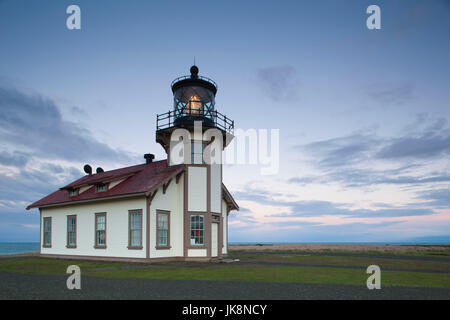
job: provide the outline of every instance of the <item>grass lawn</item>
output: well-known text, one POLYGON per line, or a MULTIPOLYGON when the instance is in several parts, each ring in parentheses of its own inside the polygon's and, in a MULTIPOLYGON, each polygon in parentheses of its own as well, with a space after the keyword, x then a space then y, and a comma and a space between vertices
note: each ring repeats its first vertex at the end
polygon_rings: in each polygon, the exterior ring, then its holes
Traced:
POLYGON ((365 271, 368 265, 375 264, 380 265, 382 286, 396 285, 401 286, 444 287, 450 288, 450 262, 446 260, 430 261, 417 258, 411 260, 407 259, 397 259, 393 256, 388 258, 380 257, 332 256, 325 253, 310 255, 303 253, 279 253, 275 254, 240 252, 232 252, 232 258, 239 258, 241 262, 228 264, 206 263, 163 263, 147 264, 112 262, 101 262, 66 260, 33 257, 19 258, 0 258, 0 271, 24 273, 57 274, 64 274, 68 265, 78 265, 81 269, 82 275, 112 278, 142 278, 188 280, 220 280, 243 281, 294 282, 315 283, 348 284, 365 285, 368 276, 365 271), (271 265, 266 262, 279 263, 282 265, 271 265), (303 264, 302 266, 288 265, 291 263, 303 264), (433 272, 423 272, 419 270, 427 270, 433 272), (382 270, 391 268, 399 270, 382 270))
POLYGON ((348 256, 340 256, 328 255, 325 253, 320 254, 296 253, 291 254, 289 253, 258 253, 238 252, 233 254, 242 260, 256 262, 291 263, 310 265, 333 266, 348 266, 366 268, 370 265, 378 265, 383 271, 383 269, 422 270, 443 271, 450 272, 450 261, 433 261, 422 259, 415 257, 415 259, 402 259, 402 256, 391 255, 388 257, 381 257, 375 254, 370 257, 348 256))

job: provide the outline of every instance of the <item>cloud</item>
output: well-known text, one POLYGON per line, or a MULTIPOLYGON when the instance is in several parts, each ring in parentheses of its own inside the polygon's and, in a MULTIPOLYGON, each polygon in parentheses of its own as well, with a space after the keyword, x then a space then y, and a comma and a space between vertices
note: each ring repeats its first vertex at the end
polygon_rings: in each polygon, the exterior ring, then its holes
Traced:
POLYGON ((379 170, 350 168, 343 168, 323 175, 309 176, 305 178, 299 177, 294 177, 287 180, 287 182, 301 185, 305 185, 313 183, 324 183, 337 182, 347 187, 356 187, 376 185, 386 184, 397 185, 417 185, 442 182, 450 182, 450 174, 447 172, 433 172, 429 174, 420 176, 406 175, 402 175, 402 173, 418 167, 418 165, 412 165, 390 170, 379 170))
MULTIPOLYGON (((2 143, 2 149, 0 149, 0 164, 4 166, 13 166, 13 170, 4 170, 0 172, 0 192, 2 200, 15 201, 34 201, 83 175, 80 170, 69 164, 62 165, 51 162, 47 159, 62 160, 66 163, 94 160, 121 161, 128 159, 128 157, 98 141, 85 129, 73 123, 64 120, 58 107, 53 101, 39 95, 31 95, 0 85, 0 139, 2 143), (32 160, 32 166, 27 166, 32 160)), ((22 210, 23 204, 19 204, 18 211, 22 210)))
POLYGON ((306 145, 302 148, 311 153, 320 166, 325 167, 334 167, 348 165, 360 162, 369 159, 370 155, 369 153, 380 143, 379 139, 373 136, 365 135, 357 133, 352 135, 314 142, 306 145))
MULTIPOLYGON (((36 169, 20 169, 19 173, 12 175, 8 175, 4 173, 0 173, 0 192, 2 199, 0 200, 17 201, 25 201, 29 204, 39 199, 48 194, 57 190, 62 186, 67 184, 83 176, 80 170, 74 167, 62 167, 60 172, 49 170, 48 166, 44 165, 36 169)), ((25 206, 26 205, 20 204, 17 207, 19 211, 24 210, 25 206)))
POLYGON ((423 208, 416 208, 412 206, 404 207, 395 207, 379 209, 348 209, 349 204, 340 204, 324 201, 298 201, 289 204, 293 213, 286 214, 272 215, 272 217, 276 216, 285 217, 313 217, 329 215, 337 215, 355 218, 387 218, 396 217, 417 216, 421 216, 435 214, 434 210, 423 208))
POLYGON ((291 100, 297 96, 297 84, 295 80, 296 70, 293 66, 286 65, 284 66, 278 66, 259 69, 257 72, 257 83, 266 95, 272 100, 277 102, 285 100, 291 100))
POLYGON ((404 36, 407 34, 412 34, 417 35, 417 31, 422 29, 427 26, 429 26, 431 21, 446 21, 450 16, 450 2, 447 0, 439 0, 433 1, 422 2, 424 1, 413 2, 409 5, 402 6, 400 11, 396 14, 396 18, 392 26, 393 35, 404 36), (410 22, 414 21, 414 23, 410 22))
POLYGON ((29 159, 30 155, 27 153, 19 151, 7 152, 9 151, 0 151, 0 164, 8 166, 21 167, 25 166, 29 159))
POLYGON ((21 242, 26 241, 31 242, 35 242, 39 240, 39 214, 33 214, 22 212, 4 212, 3 209, 0 215, 0 242, 21 242), (37 228, 32 226, 37 226, 37 228))
POLYGON ((396 84, 388 83, 374 83, 363 89, 368 97, 384 106, 398 105, 397 106, 405 104, 410 101, 414 99, 414 86, 410 83, 394 83, 396 84))
POLYGON ((376 155, 376 157, 386 159, 413 158, 429 158, 448 155, 450 154, 450 130, 447 126, 447 120, 442 118, 436 121, 422 132, 417 133, 410 136, 405 136, 388 140, 386 144, 376 155))
MULTIPOLYGON (((64 120, 58 107, 52 100, 39 95, 30 95, 11 88, 0 86, 0 138, 2 142, 20 148, 33 155, 44 158, 61 159, 72 161, 78 161, 105 160, 113 162, 127 161, 131 158, 124 152, 120 152, 95 139, 88 130, 74 123, 64 120)), ((16 151, 16 162, 23 164, 24 160, 20 158, 16 151)), ((4 160, 8 161, 4 155, 4 160)), ((9 161, 14 162, 14 158, 9 161)))
POLYGON ((447 188, 439 189, 432 190, 422 191, 417 198, 427 200, 426 204, 429 205, 440 208, 449 209, 450 207, 450 189, 448 186, 447 188))
POLYGON ((446 118, 440 118, 432 120, 428 119, 426 115, 420 115, 415 123, 407 126, 399 137, 381 137, 374 134, 355 133, 345 136, 318 141, 293 148, 311 156, 310 164, 325 173, 321 175, 309 175, 289 178, 287 182, 302 185, 314 183, 322 183, 337 182, 349 187, 353 187, 386 184, 397 185, 417 185, 431 183, 450 182, 450 173, 441 163, 438 170, 430 171, 431 166, 437 168, 438 162, 447 159, 450 154, 450 130, 446 118), (383 167, 388 169, 373 169, 383 167), (427 172, 423 168, 428 166, 427 172))
POLYGON ((302 221, 298 222, 288 221, 271 222, 264 226, 258 225, 259 226, 248 225, 230 226, 229 233, 234 242, 254 242, 261 243, 261 233, 264 232, 264 242, 269 243, 287 242, 298 243, 310 243, 314 242, 325 243, 348 242, 368 242, 375 241, 379 242, 407 240, 408 236, 398 232, 390 234, 388 239, 386 235, 386 228, 390 228, 402 223, 404 221, 387 221, 375 223, 350 223, 342 225, 326 225, 302 221))
POLYGON ((399 160, 434 158, 450 154, 450 130, 446 118, 439 118, 429 123, 427 127, 420 129, 416 128, 416 132, 409 132, 398 137, 390 137, 386 138, 380 137, 375 134, 365 134, 357 133, 346 136, 329 139, 315 142, 302 146, 295 146, 310 153, 314 156, 314 161, 322 167, 330 167, 347 166, 363 162, 369 160, 384 159, 399 160))
POLYGON ((285 211, 280 213, 267 215, 266 217, 314 217, 334 215, 356 218, 385 218, 411 216, 421 216, 435 214, 432 209, 419 207, 417 205, 403 206, 398 206, 386 205, 379 209, 353 209, 351 203, 337 203, 328 201, 316 200, 309 200, 291 201, 274 199, 273 194, 269 191, 249 189, 244 192, 237 193, 235 197, 239 200, 246 200, 258 202, 260 204, 275 206, 284 207, 285 211))

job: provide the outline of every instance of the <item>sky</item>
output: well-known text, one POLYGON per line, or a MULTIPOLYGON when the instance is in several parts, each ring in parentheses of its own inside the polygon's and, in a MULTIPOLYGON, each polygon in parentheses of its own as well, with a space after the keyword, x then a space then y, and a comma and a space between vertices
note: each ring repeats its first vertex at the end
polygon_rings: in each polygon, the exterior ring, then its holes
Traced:
POLYGON ((261 175, 261 165, 224 165, 224 182, 240 206, 241 211, 230 213, 229 242, 450 242, 450 59, 450 2, 442 0, 421 1, 399 0, 236 1, 76 0, 0 0, 0 241, 39 241, 39 214, 37 210, 25 211, 26 206, 83 175, 83 165, 100 166, 106 170, 142 163, 144 153, 154 153, 157 160, 166 158, 164 150, 155 141, 156 115, 172 109, 171 80, 187 73, 195 58, 201 74, 218 82, 216 109, 234 120, 237 129, 279 129, 280 168, 275 175, 261 175), (81 30, 70 30, 66 27, 67 7, 74 4, 81 8, 81 30), (381 29, 369 30, 366 25, 368 5, 377 4, 381 10, 381 29))

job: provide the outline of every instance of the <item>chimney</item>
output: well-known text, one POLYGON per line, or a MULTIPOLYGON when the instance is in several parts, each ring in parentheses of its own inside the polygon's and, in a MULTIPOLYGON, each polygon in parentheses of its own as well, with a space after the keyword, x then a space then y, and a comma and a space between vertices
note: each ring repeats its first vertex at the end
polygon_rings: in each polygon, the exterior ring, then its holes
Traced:
POLYGON ((144 157, 146 160, 146 164, 148 164, 152 163, 155 157, 154 154, 145 154, 144 157))

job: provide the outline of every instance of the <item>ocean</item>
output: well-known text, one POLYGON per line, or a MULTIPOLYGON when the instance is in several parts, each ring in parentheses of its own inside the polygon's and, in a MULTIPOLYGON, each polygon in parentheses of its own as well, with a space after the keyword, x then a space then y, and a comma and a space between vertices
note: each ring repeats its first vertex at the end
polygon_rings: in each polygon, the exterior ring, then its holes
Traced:
POLYGON ((39 252, 39 242, 26 242, 12 243, 0 242, 0 255, 16 254, 20 253, 33 252, 39 252))

